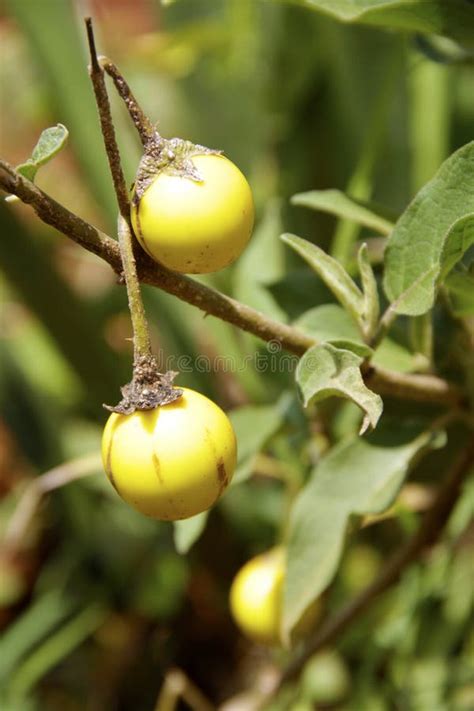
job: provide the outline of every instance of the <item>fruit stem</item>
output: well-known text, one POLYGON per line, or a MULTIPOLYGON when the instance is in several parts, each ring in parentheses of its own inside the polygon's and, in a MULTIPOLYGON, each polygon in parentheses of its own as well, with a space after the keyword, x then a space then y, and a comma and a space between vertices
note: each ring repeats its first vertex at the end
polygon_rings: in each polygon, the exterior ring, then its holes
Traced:
POLYGON ((138 365, 140 360, 144 358, 149 359, 152 355, 151 341, 137 274, 136 264, 133 246, 133 240, 131 230, 127 220, 121 215, 118 216, 118 233, 119 243, 128 298, 129 309, 131 316, 134 339, 134 365, 138 365))
MULTIPOLYGON (((98 109, 103 137, 118 203, 119 208, 118 229, 119 244, 133 329, 134 355, 134 379, 145 361, 149 363, 155 362, 152 355, 150 336, 138 280, 134 251, 133 238, 129 222, 130 218, 130 203, 120 159, 104 76, 104 72, 98 60, 91 17, 85 19, 91 59, 90 72, 98 109)), ((156 368, 157 378, 159 374, 156 368)))
POLYGON ((155 127, 139 105, 128 84, 115 64, 105 56, 100 56, 99 61, 100 65, 112 79, 119 94, 126 106, 133 122, 139 134, 143 146, 146 147, 150 139, 153 137, 161 139, 155 127))
POLYGON ((89 16, 85 21, 91 61, 89 69, 99 115, 104 142, 120 213, 127 219, 130 213, 129 197, 121 164, 120 154, 116 140, 114 127, 111 115, 110 105, 104 79, 104 74, 99 64, 96 49, 92 20, 89 16))

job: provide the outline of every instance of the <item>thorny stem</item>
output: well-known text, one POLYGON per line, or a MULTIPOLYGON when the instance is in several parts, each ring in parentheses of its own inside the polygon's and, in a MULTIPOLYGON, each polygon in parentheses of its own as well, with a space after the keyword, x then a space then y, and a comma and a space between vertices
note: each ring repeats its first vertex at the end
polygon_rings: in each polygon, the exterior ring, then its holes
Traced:
MULTIPOLYGON (((172 271, 155 262, 140 250, 136 255, 139 280, 143 282, 155 286, 200 309, 204 312, 225 321, 266 341, 276 341, 289 352, 301 355, 308 349, 316 344, 315 340, 294 327, 275 321, 260 312, 190 278, 172 271)), ((30 205, 42 221, 58 230, 83 247, 106 261, 118 275, 123 271, 119 247, 115 241, 58 203, 33 183, 22 176, 7 162, 0 158, 0 185, 6 192, 16 195, 26 204, 30 205)), ((377 392, 406 400, 428 402, 450 406, 461 406, 465 399, 464 393, 455 385, 441 378, 430 375, 403 374, 371 366, 365 378, 368 385, 377 392)))
POLYGON ((118 223, 118 231, 119 243, 133 329, 134 339, 134 368, 139 366, 143 361, 153 362, 149 331, 139 285, 133 247, 133 238, 129 223, 130 215, 130 204, 124 176, 122 170, 119 151, 116 139, 104 77, 97 55, 91 18, 86 18, 85 22, 86 26, 91 58, 90 74, 96 99, 105 146, 111 171, 120 212, 118 223))
POLYGON ((432 506, 426 513, 416 534, 390 558, 376 579, 364 590, 330 619, 307 642, 303 649, 290 661, 269 693, 258 705, 258 710, 271 699, 285 684, 298 676, 306 663, 314 653, 334 641, 369 607, 373 600, 390 587, 397 581, 406 567, 416 560, 425 547, 433 544, 439 537, 458 499, 462 484, 469 474, 474 464, 474 438, 472 435, 465 448, 460 453, 439 489, 432 506))
POLYGON ((143 111, 132 92, 128 84, 114 63, 105 56, 100 56, 98 60, 101 66, 112 79, 119 94, 123 100, 129 112, 131 118, 140 136, 143 147, 146 147, 150 139, 154 136, 160 137, 155 127, 143 111))

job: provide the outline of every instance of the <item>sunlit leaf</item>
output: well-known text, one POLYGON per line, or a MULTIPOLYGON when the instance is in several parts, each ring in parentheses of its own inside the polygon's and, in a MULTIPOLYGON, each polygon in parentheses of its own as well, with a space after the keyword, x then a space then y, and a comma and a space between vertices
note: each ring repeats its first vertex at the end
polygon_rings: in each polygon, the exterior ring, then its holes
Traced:
POLYGON ((310 242, 292 234, 283 234, 281 239, 294 249, 314 270, 345 308, 358 320, 363 310, 363 295, 341 264, 318 247, 310 242))
POLYGON ((306 407, 311 401, 317 401, 332 396, 342 397, 353 401, 365 414, 361 433, 369 427, 375 428, 384 407, 380 396, 374 393, 365 386, 360 370, 363 359, 351 351, 334 347, 328 343, 312 347, 304 355, 299 362, 296 374, 296 379, 302 395, 303 401, 306 407))
POLYGON ((331 190, 315 190, 294 195, 291 199, 291 203, 297 206, 301 206, 328 213, 343 219, 347 219, 369 228, 383 235, 388 235, 393 228, 394 224, 391 220, 386 219, 383 215, 379 214, 368 204, 351 197, 338 190, 329 189, 331 190))
POLYGON ((394 310, 398 313, 409 315, 421 315, 432 307, 439 280, 448 273, 465 252, 474 242, 474 141, 460 149, 444 162, 437 174, 417 195, 397 223, 389 239, 385 259, 385 290, 394 310))

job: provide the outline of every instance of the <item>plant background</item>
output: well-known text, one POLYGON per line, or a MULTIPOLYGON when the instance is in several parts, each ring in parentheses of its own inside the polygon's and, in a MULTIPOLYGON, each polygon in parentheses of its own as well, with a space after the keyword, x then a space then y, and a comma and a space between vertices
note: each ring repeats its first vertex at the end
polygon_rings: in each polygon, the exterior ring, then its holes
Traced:
MULTIPOLYGON (((83 15, 94 16, 100 50, 116 62, 164 136, 178 135, 223 150, 247 175, 254 190, 258 220, 253 245, 235 266, 203 280, 275 317, 289 319, 333 297, 277 238, 283 230, 294 231, 328 250, 338 226, 333 217, 289 205, 291 195, 310 189, 336 187, 387 205, 396 215, 451 152, 472 138, 474 81, 471 65, 449 65, 428 60, 422 41, 391 31, 343 25, 299 6, 252 0, 184 0, 163 6, 156 0, 6 0, 0 16, 2 113, 0 151, 13 165, 25 161, 43 128, 61 121, 70 131, 69 146, 39 173, 38 184, 56 199, 97 226, 113 234, 116 208, 88 75, 83 15)), ((297 479, 330 445, 352 431, 357 417, 352 406, 321 405, 322 420, 308 425, 297 402, 291 374, 238 365, 257 348, 265 360, 269 352, 257 340, 153 288, 143 288, 156 351, 164 356, 232 356, 234 372, 186 372, 179 382, 201 390, 229 409, 247 407, 240 419, 241 465, 255 476, 229 492, 211 515, 205 532, 185 557, 177 553, 171 526, 142 519, 118 499, 100 472, 52 494, 18 552, 2 552, 0 684, 13 694, 12 710, 152 710, 166 671, 176 664, 215 702, 256 683, 271 671, 276 657, 242 639, 228 615, 227 592, 234 573, 247 558, 274 544, 284 519, 288 492, 274 471, 280 467, 297 479)), ((39 222, 28 208, 18 204, 8 215, 1 205, 1 221, 0 526, 5 528, 22 487, 29 478, 63 462, 97 451, 106 415, 101 403, 116 401, 119 386, 129 378, 131 348, 126 296, 107 265, 39 222)), ((474 688, 471 573, 474 548, 471 487, 451 521, 447 542, 437 545, 423 565, 415 565, 334 648, 323 654, 301 687, 301 702, 316 708, 431 711, 474 708, 474 688)), ((352 536, 331 593, 331 607, 360 589, 379 570, 385 551, 415 528, 417 517, 408 506, 401 514, 352 536)), ((121 104, 112 102, 127 178, 131 183, 140 155, 140 146, 121 104)), ((422 486, 432 481, 445 454, 428 456, 414 478, 422 486)), ((442 360, 449 360, 449 330, 441 315, 435 327, 442 360)), ((425 409, 392 405, 391 416, 407 418, 425 409)), ((404 348, 410 344, 402 319, 394 336, 404 348)), ((273 708, 288 705, 284 697, 273 708)))

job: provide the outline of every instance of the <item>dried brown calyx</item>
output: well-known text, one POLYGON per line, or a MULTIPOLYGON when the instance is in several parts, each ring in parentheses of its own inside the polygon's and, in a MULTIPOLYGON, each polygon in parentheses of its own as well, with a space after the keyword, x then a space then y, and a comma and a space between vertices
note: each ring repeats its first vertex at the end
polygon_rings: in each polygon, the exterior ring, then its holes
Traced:
POLYGON ((222 151, 208 148, 179 138, 164 139, 157 133, 150 138, 145 147, 145 151, 138 168, 132 198, 132 205, 137 206, 144 193, 160 172, 191 179, 198 182, 202 179, 192 160, 193 156, 207 154, 221 155, 222 151))
POLYGON ((132 381, 121 388, 122 399, 115 407, 104 404, 104 408, 112 412, 129 415, 138 410, 149 410, 172 403, 182 396, 183 390, 172 385, 177 374, 175 371, 169 371, 163 374, 159 372, 155 356, 139 356, 134 362, 134 373, 132 381))

